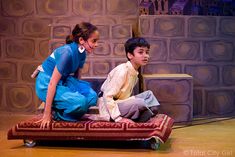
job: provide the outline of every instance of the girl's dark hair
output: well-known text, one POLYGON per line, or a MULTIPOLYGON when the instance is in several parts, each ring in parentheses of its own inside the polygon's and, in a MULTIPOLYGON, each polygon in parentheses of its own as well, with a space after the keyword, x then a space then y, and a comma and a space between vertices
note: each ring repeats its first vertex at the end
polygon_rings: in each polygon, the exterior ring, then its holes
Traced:
POLYGON ((79 43, 79 38, 81 37, 86 41, 90 36, 93 32, 97 30, 97 27, 93 25, 90 23, 86 22, 82 22, 82 23, 76 25, 73 30, 71 35, 68 35, 66 38, 66 44, 69 44, 73 42, 79 43))
POLYGON ((128 39, 125 44, 126 45, 124 45, 127 59, 129 60, 128 56, 127 55, 129 53, 133 54, 134 51, 136 47, 147 47, 149 50, 150 46, 150 45, 144 38, 140 37, 134 37, 129 39, 128 39))

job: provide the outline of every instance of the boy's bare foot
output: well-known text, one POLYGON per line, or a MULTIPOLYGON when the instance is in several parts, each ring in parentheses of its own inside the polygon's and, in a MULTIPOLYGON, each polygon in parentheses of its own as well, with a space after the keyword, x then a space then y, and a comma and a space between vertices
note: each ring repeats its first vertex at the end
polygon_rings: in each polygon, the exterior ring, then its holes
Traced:
POLYGON ((122 117, 122 119, 117 122, 124 123, 136 123, 130 119, 122 117))

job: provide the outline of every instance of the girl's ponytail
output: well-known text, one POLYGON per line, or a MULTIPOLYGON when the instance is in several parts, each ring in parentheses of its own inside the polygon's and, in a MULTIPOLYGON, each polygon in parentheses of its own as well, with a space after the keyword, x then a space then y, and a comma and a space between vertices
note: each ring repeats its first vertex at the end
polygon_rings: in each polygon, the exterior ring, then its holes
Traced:
POLYGON ((66 44, 69 44, 73 42, 74 40, 74 39, 73 35, 68 35, 66 38, 66 44))
POLYGON ((66 44, 69 44, 73 42, 79 43, 79 38, 81 37, 86 41, 90 36, 93 32, 97 30, 97 27, 91 24, 92 23, 85 22, 81 22, 83 23, 77 24, 76 25, 73 30, 71 35, 68 35, 66 38, 66 44))

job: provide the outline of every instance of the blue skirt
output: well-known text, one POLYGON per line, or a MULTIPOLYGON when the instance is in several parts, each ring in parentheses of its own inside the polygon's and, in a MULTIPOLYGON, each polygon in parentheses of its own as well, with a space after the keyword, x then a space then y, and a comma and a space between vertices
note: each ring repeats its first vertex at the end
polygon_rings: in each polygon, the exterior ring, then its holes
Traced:
MULTIPOLYGON (((97 96, 96 92, 92 89, 89 83, 85 81, 79 80, 71 76, 68 76, 65 81, 60 80, 56 88, 56 91, 53 102, 52 107, 53 118, 57 120, 72 121, 77 121, 88 111, 89 107, 97 105, 96 104, 97 100, 97 96)), ((39 98, 40 99, 44 102, 46 102, 46 98, 48 87, 49 81, 50 83, 51 76, 47 74, 44 72, 40 72, 37 77, 36 82, 36 93, 39 98)))

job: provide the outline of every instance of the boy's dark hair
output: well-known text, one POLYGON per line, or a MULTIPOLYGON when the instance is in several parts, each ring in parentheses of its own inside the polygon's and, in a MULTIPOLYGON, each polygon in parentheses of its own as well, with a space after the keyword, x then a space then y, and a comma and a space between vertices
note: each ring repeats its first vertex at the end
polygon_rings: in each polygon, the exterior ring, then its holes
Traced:
POLYGON ((82 23, 76 25, 73 30, 71 35, 68 35, 66 38, 66 44, 69 44, 73 42, 79 43, 79 38, 81 37, 86 41, 90 36, 93 32, 97 30, 97 27, 93 25, 90 23, 86 22, 82 22, 82 23))
POLYGON ((133 53, 136 47, 147 47, 149 50, 150 46, 150 45, 144 38, 140 37, 134 37, 129 39, 128 39, 125 44, 126 45, 124 45, 127 59, 129 60, 128 56, 127 54, 130 53, 134 55, 133 53))

